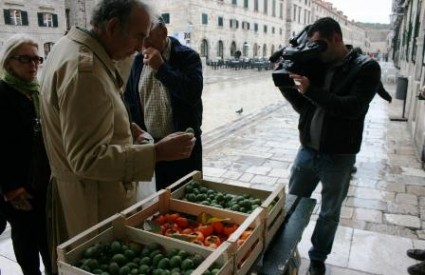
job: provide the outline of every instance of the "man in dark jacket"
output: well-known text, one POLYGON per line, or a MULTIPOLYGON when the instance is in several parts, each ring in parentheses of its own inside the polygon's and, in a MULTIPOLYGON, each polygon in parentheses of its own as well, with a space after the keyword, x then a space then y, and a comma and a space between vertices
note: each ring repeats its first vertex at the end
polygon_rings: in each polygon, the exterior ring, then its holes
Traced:
POLYGON ((322 183, 321 200, 321 208, 311 240, 313 245, 309 252, 310 263, 309 270, 311 275, 325 274, 326 268, 324 262, 331 251, 340 216, 341 207, 348 191, 351 171, 357 154, 361 148, 364 121, 369 105, 375 94, 380 80, 380 68, 378 63, 368 57, 348 50, 344 44, 340 25, 332 18, 327 17, 319 19, 311 25, 307 33, 309 41, 323 40, 327 45, 327 49, 319 55, 321 60, 325 65, 323 81, 315 81, 302 75, 294 74, 288 75, 294 80, 295 86, 291 88, 280 87, 282 94, 300 115, 298 128, 300 135, 301 146, 293 164, 291 176, 289 182, 289 194, 305 197, 310 197, 320 181, 322 183))
POLYGON ((152 135, 156 142, 174 131, 185 131, 189 127, 193 129, 196 141, 190 158, 176 161, 158 162, 155 168, 156 186, 157 190, 164 188, 193 170, 202 170, 202 155, 201 130, 203 106, 201 98, 203 86, 202 64, 198 53, 186 46, 180 44, 178 40, 168 36, 168 30, 163 20, 160 16, 158 21, 152 28, 149 37, 145 39, 143 52, 137 55, 132 66, 125 93, 125 99, 129 107, 133 122, 152 135))

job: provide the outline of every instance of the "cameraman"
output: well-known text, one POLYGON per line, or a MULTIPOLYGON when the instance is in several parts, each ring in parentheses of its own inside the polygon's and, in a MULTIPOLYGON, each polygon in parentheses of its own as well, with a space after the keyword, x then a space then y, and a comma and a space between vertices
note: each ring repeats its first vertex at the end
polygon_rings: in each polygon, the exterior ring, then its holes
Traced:
POLYGON ((324 64, 324 80, 317 82, 311 82, 306 76, 290 73, 289 76, 295 81, 295 86, 289 88, 285 87, 279 87, 283 95, 300 115, 298 128, 300 136, 301 145, 293 164, 291 176, 289 182, 289 193, 297 196, 310 197, 320 181, 322 185, 321 200, 321 210, 311 239, 312 247, 309 251, 310 262, 309 271, 311 275, 325 274, 326 268, 324 262, 331 251, 340 216, 341 207, 349 187, 351 170, 361 146, 364 121, 369 105, 375 94, 380 80, 380 68, 378 63, 368 57, 349 50, 344 44, 339 23, 332 18, 326 17, 317 20, 308 30, 308 40, 312 42, 322 39, 327 45, 327 49, 320 54, 320 59, 324 64))

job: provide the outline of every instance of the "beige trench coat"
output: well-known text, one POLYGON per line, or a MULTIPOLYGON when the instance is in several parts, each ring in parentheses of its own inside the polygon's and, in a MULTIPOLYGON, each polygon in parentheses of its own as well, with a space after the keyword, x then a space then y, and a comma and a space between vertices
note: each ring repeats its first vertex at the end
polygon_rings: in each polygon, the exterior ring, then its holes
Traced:
POLYGON ((66 36, 60 39, 53 49, 44 65, 41 80, 41 116, 46 148, 51 167, 53 179, 52 189, 53 203, 52 208, 53 222, 56 226, 54 234, 57 244, 64 241, 117 212, 122 210, 134 201, 134 181, 148 181, 152 179, 155 162, 155 154, 153 145, 134 145, 131 133, 128 113, 122 100, 123 82, 113 62, 100 44, 86 32, 73 28, 66 36))

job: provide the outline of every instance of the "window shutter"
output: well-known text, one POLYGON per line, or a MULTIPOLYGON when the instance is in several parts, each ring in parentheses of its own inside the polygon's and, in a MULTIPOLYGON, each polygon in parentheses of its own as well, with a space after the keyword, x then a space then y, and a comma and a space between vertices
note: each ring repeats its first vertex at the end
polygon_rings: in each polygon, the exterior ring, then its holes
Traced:
POLYGON ((43 20, 43 13, 37 13, 38 19, 38 25, 41 27, 45 27, 43 20))
POLYGON ((57 14, 53 14, 53 27, 58 27, 58 18, 57 14))
POLYGON ((23 26, 27 26, 29 25, 28 18, 28 13, 25 11, 21 11, 22 20, 22 24, 23 26))
POLYGON ((11 25, 10 10, 5 10, 7 9, 3 10, 4 14, 4 20, 6 25, 11 25))

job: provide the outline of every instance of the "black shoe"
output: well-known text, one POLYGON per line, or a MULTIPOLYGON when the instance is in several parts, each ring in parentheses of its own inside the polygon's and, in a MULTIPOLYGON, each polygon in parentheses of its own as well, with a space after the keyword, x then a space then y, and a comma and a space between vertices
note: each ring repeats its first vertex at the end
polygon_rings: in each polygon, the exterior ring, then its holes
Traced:
POLYGON ((310 264, 307 275, 325 275, 326 271, 326 267, 323 261, 312 260, 311 259, 310 264))
POLYGON ((425 259, 425 250, 419 249, 408 249, 406 253, 409 257, 417 260, 424 261, 425 259))
POLYGON ((357 167, 355 166, 353 166, 351 170, 352 175, 353 174, 357 172, 357 167))
POLYGON ((410 275, 425 275, 425 262, 421 262, 421 263, 416 264, 409 267, 408 268, 407 270, 410 275))

